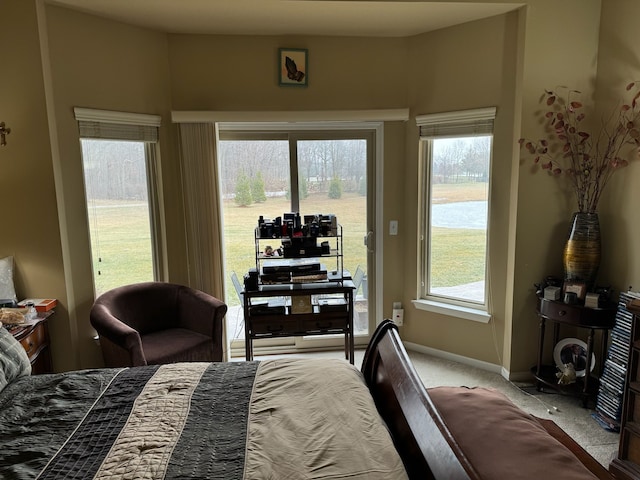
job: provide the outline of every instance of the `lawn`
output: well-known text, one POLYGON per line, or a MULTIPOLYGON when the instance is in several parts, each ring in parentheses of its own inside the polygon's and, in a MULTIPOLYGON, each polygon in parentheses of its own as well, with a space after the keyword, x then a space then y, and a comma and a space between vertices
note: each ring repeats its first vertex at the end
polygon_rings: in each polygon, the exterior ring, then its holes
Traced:
POLYGON ((455 286, 485 280, 485 263, 486 239, 484 230, 437 228, 433 228, 433 244, 431 270, 431 287, 434 288, 455 286))
MULTIPOLYGON (((431 270, 431 286, 435 288, 455 286, 485 280, 486 231, 482 230, 443 228, 434 228, 431 270)), ((438 184, 433 187, 433 204, 439 204, 472 201, 487 201, 487 183, 476 183, 438 184)))
POLYGON ((150 248, 150 228, 147 205, 143 203, 137 203, 133 204, 129 201, 105 201, 97 202, 89 208, 89 223, 91 231, 91 243, 96 293, 98 295, 123 284, 153 280, 152 258, 150 248))
MULTIPOLYGON (((99 238, 91 238, 93 252, 100 260, 94 261, 94 269, 99 272, 96 289, 102 292, 121 284, 148 280, 153 277, 149 267, 151 263, 148 251, 149 239, 149 224, 145 206, 140 204, 132 205, 128 202, 106 202, 90 210, 90 225, 94 237, 95 225, 99 225, 99 238)), ((289 202, 285 197, 268 198, 265 202, 244 207, 237 206, 230 200, 223 202, 226 279, 234 270, 241 278, 255 263, 254 231, 260 215, 272 219, 290 210, 289 202)), ((435 229, 434 234, 445 238, 442 249, 434 251, 434 258, 439 259, 433 265, 433 283, 438 286, 447 286, 467 283, 483 279, 484 231, 447 229, 435 229), (453 263, 457 266, 458 275, 451 277, 453 263)), ((301 211, 302 214, 335 214, 343 228, 344 268, 353 273, 358 265, 366 268, 366 248, 364 244, 366 211, 365 198, 355 193, 345 193, 340 200, 329 199, 325 194, 312 194, 304 201, 306 205, 313 205, 313 211, 301 211)), ((486 199, 486 184, 481 184, 436 185, 433 197, 444 203, 457 201, 480 200, 486 199)), ((229 288, 227 302, 231 305, 237 305, 238 301, 233 289, 229 288)), ((279 246, 278 240, 274 240, 274 249, 279 246)), ((335 264, 327 262, 328 269, 335 264)))
POLYGON ((473 201, 483 201, 487 200, 487 183, 475 182, 471 183, 437 184, 433 188, 433 204, 473 201))
MULTIPOLYGON (((226 268, 229 276, 234 270, 241 278, 251 267, 255 267, 255 250, 254 229, 257 225, 259 216, 271 219, 290 211, 290 202, 284 197, 271 197, 264 202, 240 208, 231 200, 224 201, 224 232, 226 268)), ((314 206, 314 211, 302 211, 301 214, 335 214, 343 228, 344 268, 353 273, 358 265, 366 268, 366 248, 363 241, 366 230, 366 198, 357 194, 345 193, 340 200, 329 199, 326 194, 312 194, 304 202, 314 206)), ((231 306, 239 303, 234 293, 226 300, 231 306)), ((335 268, 335 259, 331 258, 325 262, 328 269, 335 268)), ((280 242, 274 238, 273 248, 279 248, 280 242)))

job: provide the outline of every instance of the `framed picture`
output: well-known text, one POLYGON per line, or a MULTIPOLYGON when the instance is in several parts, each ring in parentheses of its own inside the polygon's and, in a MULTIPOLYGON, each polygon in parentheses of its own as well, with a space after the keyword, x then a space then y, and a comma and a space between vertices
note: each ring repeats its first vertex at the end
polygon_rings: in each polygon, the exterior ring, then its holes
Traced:
POLYGON ((308 53, 307 49, 279 48, 279 86, 302 86, 304 87, 308 85, 308 53))
MULTIPOLYGON (((574 338, 564 338, 555 345, 553 355, 555 363, 559 370, 563 371, 563 366, 569 363, 573 364, 575 371, 577 377, 582 377, 586 375, 587 361, 587 344, 582 340, 574 338)), ((591 353, 590 372, 594 370, 596 361, 595 354, 591 353)))
POLYGON ((586 295, 586 283, 578 281, 564 281, 564 293, 575 293, 579 301, 580 300, 584 300, 586 295))

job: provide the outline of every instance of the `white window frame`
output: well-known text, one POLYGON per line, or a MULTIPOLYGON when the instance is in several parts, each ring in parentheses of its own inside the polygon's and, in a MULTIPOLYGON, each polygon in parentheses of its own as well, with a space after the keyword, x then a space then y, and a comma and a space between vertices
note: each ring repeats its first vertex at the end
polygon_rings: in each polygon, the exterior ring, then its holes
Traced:
MULTIPOLYGON (((489 221, 491 209, 491 198, 488 199, 487 240, 485 279, 485 294, 483 303, 468 301, 441 296, 430 295, 427 290, 428 280, 428 259, 430 227, 429 213, 430 209, 431 147, 433 139, 444 138, 467 137, 477 135, 493 135, 493 125, 496 113, 496 107, 485 108, 417 116, 416 123, 420 132, 419 155, 420 167, 419 178, 420 184, 419 188, 418 229, 418 250, 419 265, 417 283, 417 298, 412 303, 418 309, 484 323, 488 323, 491 317, 489 278, 489 248, 490 232, 489 221)), ((492 177, 490 172, 489 183, 492 177)))
POLYGON ((145 143, 145 159, 147 172, 148 194, 152 249, 153 275, 155 281, 166 281, 167 276, 166 261, 166 239, 163 219, 164 215, 159 146, 159 130, 161 123, 161 116, 144 114, 74 107, 74 115, 79 127, 80 139, 92 139, 138 141, 145 143))

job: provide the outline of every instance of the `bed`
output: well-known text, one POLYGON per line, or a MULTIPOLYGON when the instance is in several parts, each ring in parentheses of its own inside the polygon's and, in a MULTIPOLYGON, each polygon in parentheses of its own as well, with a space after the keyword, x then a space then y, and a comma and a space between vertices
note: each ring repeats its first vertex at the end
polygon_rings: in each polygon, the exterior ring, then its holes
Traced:
POLYGON ((610 478, 608 472, 552 423, 524 413, 493 390, 443 387, 425 390, 409 359, 393 323, 386 320, 376 329, 366 351, 361 371, 342 360, 277 359, 252 362, 186 363, 118 369, 101 369, 33 376, 20 369, 20 353, 5 335, 0 335, 0 389, 0 479, 96 478, 115 479, 159 478, 247 480, 262 479, 480 479, 489 480, 542 478, 555 471, 554 478, 573 479, 610 478))

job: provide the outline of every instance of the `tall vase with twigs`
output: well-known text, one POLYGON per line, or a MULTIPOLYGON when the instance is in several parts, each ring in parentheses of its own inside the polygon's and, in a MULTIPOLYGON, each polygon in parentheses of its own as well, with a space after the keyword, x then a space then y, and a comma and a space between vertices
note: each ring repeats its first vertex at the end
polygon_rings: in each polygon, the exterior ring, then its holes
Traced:
POLYGON ((563 260, 565 271, 565 279, 586 282, 588 289, 594 285, 600 261, 600 230, 597 208, 603 192, 615 172, 628 165, 629 161, 637 158, 640 145, 640 86, 638 81, 627 84, 628 98, 607 118, 603 119, 594 136, 583 126, 587 119, 580 97, 581 92, 563 87, 546 91, 541 99, 547 108, 543 111, 546 136, 536 141, 521 138, 519 142, 521 149, 521 157, 530 159, 552 177, 566 176, 575 196, 577 209, 573 216, 569 237, 564 249, 563 260))

